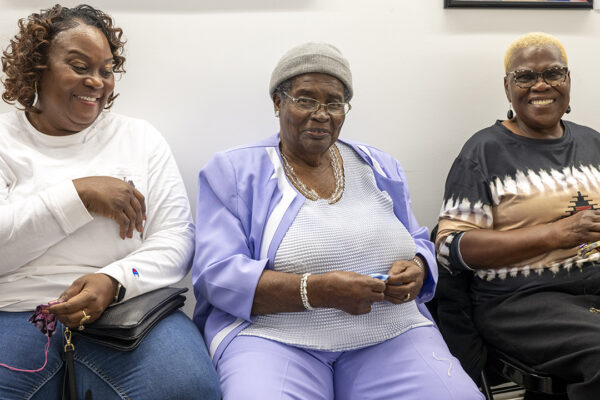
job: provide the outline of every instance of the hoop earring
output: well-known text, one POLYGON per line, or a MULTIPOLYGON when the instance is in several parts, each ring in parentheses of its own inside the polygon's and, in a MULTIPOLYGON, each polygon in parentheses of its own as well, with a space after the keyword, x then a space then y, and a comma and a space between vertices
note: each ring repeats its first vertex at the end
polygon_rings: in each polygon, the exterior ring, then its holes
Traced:
POLYGON ((38 84, 36 80, 34 83, 34 97, 33 101, 32 106, 35 106, 37 104, 38 100, 38 84))
POLYGON ((569 104, 565 112, 567 114, 569 114, 571 111, 571 107, 569 104))
POLYGON ((508 120, 512 120, 514 116, 514 113, 512 109, 511 103, 509 103, 509 109, 507 113, 507 116, 508 120))
POLYGON ((275 112, 275 117, 278 118, 279 118, 280 114, 280 112, 281 111, 277 110, 275 112))

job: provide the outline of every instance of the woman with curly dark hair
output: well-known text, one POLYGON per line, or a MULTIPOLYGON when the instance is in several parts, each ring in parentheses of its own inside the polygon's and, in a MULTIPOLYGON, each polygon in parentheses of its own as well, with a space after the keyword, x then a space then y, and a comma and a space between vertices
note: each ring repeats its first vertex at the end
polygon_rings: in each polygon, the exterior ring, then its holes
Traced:
MULTIPOLYGON (((107 112, 114 100, 114 74, 124 72, 122 30, 114 25, 111 17, 87 5, 68 8, 57 5, 18 21, 19 31, 2 55, 4 101, 17 105, 18 109, 0 116, 0 366, 0 399, 58 399, 61 395, 64 342, 62 333, 74 328, 81 330, 101 316, 108 306, 177 282, 188 272, 193 251, 194 229, 185 188, 169 147, 158 131, 146 122, 107 112), (47 339, 29 324, 28 317, 40 305, 38 317, 50 323, 43 329, 47 339), (60 333, 50 341, 53 327, 60 333)), ((76 350, 74 368, 79 398, 110 399, 211 399, 220 397, 218 382, 200 334, 188 317, 178 310, 160 321, 136 349, 124 352, 93 343, 82 336, 71 338, 76 350)))

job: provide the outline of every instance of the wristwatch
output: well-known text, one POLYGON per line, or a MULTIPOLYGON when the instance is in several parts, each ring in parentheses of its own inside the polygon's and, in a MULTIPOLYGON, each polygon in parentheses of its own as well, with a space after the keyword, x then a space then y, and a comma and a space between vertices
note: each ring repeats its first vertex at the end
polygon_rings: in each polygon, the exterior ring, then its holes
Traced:
POLYGON ((113 303, 116 303, 121 301, 124 297, 126 292, 126 288, 120 283, 118 283, 117 290, 116 288, 115 295, 113 301, 113 303))

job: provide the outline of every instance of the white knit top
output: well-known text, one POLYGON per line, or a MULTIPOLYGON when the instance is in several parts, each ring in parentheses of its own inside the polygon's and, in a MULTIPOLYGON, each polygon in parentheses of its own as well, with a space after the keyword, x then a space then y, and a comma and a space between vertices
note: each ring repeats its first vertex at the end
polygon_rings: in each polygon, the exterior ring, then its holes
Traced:
MULTIPOLYGON (((372 169, 348 146, 337 142, 344 165, 345 187, 342 199, 331 206, 326 200, 306 200, 282 241, 274 261, 274 270, 283 272, 300 274, 308 272, 318 274, 338 270, 345 270, 365 274, 387 272, 395 260, 411 259, 415 256, 416 246, 410 234, 394 214, 392 201, 388 194, 377 189, 372 169)), ((414 327, 432 324, 420 313, 414 301, 397 305, 385 301, 373 304, 371 313, 355 316, 334 308, 316 308, 312 311, 294 312, 261 315, 239 334, 257 336, 305 348, 329 351, 345 351, 373 345, 394 337, 414 327)))
POLYGON ((160 287, 176 283, 189 271, 194 249, 194 228, 185 186, 167 142, 155 128, 145 121, 120 115, 113 112, 102 112, 89 127, 75 134, 63 136, 46 135, 36 130, 21 109, 0 115, 0 311, 16 312, 34 310, 37 305, 55 299, 81 275, 93 273, 105 273, 126 286, 125 300, 160 287), (147 212, 143 235, 135 231, 132 238, 120 239, 118 226, 112 219, 87 211, 71 180, 90 176, 110 176, 130 183, 145 196, 147 212))

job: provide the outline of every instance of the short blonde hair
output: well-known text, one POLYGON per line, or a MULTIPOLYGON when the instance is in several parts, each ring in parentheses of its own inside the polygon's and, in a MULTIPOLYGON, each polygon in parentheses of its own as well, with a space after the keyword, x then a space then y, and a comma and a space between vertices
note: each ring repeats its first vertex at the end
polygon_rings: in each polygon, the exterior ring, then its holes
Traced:
POLYGON ((518 38, 513 42, 511 44, 506 51, 504 60, 505 72, 509 72, 508 67, 517 50, 529 47, 547 45, 556 47, 560 52, 565 65, 568 66, 568 61, 565 49, 560 41, 554 36, 541 32, 530 32, 518 38))

